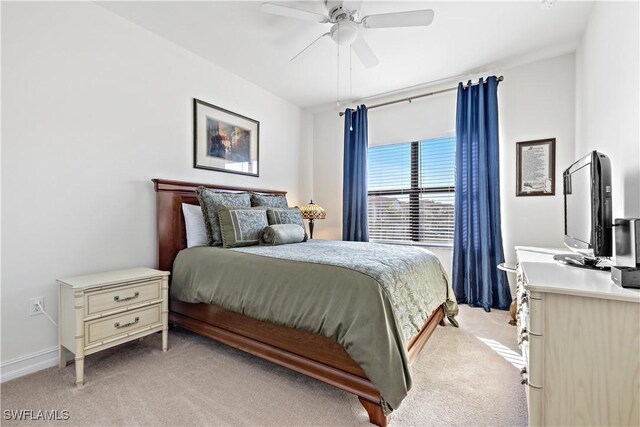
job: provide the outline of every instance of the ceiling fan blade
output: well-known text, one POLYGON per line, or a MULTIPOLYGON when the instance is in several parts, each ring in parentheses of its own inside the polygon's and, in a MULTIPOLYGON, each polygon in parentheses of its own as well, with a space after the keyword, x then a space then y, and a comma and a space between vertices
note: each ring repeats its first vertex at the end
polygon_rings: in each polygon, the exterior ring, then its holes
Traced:
POLYGON ((306 51, 317 42, 322 38, 329 35, 330 33, 328 32, 324 34, 323 34, 317 38, 303 49, 297 54, 293 57, 291 58, 290 62, 294 62, 297 59, 306 51))
POLYGON ((365 28, 382 28, 399 27, 422 26, 428 26, 433 22, 434 16, 433 10, 429 9, 419 10, 403 12, 392 13, 372 15, 366 16, 362 18, 362 22, 365 28))
POLYGON ((329 22, 329 17, 314 12, 278 4, 274 3, 264 2, 261 6, 261 11, 265 13, 295 18, 305 20, 321 23, 329 22))
POLYGON ((351 44, 351 48, 352 48, 356 55, 366 68, 372 68, 379 64, 379 60, 363 37, 360 33, 356 40, 351 44))

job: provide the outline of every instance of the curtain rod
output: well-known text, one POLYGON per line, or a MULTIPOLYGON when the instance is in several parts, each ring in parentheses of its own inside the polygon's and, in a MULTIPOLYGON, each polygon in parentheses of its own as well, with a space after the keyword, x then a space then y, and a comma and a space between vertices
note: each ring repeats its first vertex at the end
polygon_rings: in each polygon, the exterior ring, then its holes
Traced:
MULTIPOLYGON (((373 105, 366 108, 369 110, 376 108, 390 105, 403 102, 411 102, 416 99, 448 92, 453 91, 458 89, 458 85, 454 87, 448 88, 431 92, 421 94, 392 101, 382 103, 373 105)), ((498 83, 504 80, 504 76, 499 76, 497 79, 498 83)), ((345 112, 339 112, 339 116, 344 116, 345 112)))

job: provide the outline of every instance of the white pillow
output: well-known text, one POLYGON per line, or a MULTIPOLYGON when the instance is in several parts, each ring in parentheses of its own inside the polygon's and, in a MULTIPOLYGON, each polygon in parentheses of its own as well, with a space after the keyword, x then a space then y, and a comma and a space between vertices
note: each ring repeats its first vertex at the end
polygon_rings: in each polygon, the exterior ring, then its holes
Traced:
POLYGON ((203 214, 200 206, 182 203, 182 208, 185 221, 185 225, 187 241, 187 246, 188 248, 196 246, 208 246, 208 241, 203 214))

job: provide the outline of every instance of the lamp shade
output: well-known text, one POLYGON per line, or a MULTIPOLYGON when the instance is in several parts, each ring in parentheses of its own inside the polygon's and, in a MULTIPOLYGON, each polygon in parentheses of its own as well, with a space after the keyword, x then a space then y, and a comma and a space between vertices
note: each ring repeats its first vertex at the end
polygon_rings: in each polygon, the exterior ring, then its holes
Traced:
POLYGON ((303 218, 312 220, 319 219, 326 219, 326 212, 321 206, 314 204, 312 200, 309 204, 301 206, 300 209, 303 218))

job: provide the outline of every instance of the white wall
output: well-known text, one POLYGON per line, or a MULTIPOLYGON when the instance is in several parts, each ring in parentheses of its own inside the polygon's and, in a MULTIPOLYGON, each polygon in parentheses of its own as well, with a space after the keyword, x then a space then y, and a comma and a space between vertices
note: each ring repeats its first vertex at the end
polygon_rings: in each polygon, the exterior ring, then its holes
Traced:
POLYGON ((305 204, 310 201, 310 198, 313 194, 313 115, 304 109, 301 116, 301 134, 299 144, 299 163, 298 170, 299 176, 298 189, 299 195, 298 200, 300 205, 305 204))
POLYGON ((562 171, 574 162, 575 84, 575 55, 571 54, 504 70, 505 81, 499 86, 500 132, 500 149, 501 209, 504 251, 507 262, 516 262, 514 247, 523 245, 553 247, 563 247, 564 223, 564 211, 562 189, 562 171), (516 142, 556 137, 555 196, 516 197, 516 142))
POLYGON ((327 215, 325 220, 316 221, 314 231, 314 237, 320 239, 342 239, 342 190, 343 168, 343 118, 338 116, 337 111, 330 110, 320 113, 313 114, 313 192, 314 202, 325 208, 327 215))
POLYGON ((596 149, 610 157, 612 169, 613 218, 640 217, 640 120, 639 17, 639 2, 597 2, 593 8, 581 43, 577 51, 576 144, 575 153, 576 159, 596 149))
POLYGON ((57 329, 43 316, 27 317, 28 298, 44 295, 46 311, 57 318, 55 278, 110 269, 156 265, 155 195, 150 179, 161 178, 286 190, 293 204, 309 199, 312 177, 306 177, 311 138, 310 121, 299 108, 90 2, 20 3, 2 2, 2 347, 2 362, 57 346, 57 329), (192 99, 196 97, 260 121, 260 178, 192 169, 192 99))
MULTIPOLYGON (((556 137, 556 177, 560 176, 563 169, 574 161, 574 55, 570 54, 485 74, 503 75, 505 79, 499 86, 501 197, 504 248, 507 261, 515 261, 514 245, 561 246, 563 233, 563 206, 561 186, 556 188, 556 196, 515 198, 515 166, 516 142, 551 137, 556 137)), ((456 91, 452 91, 406 103, 371 110, 369 114, 369 144, 374 145, 443 136, 455 132, 456 91)), ((343 119, 333 110, 314 114, 314 200, 328 210, 327 220, 317 224, 315 234, 320 238, 340 239, 341 235, 342 187, 343 119)), ((435 252, 450 273, 451 249, 435 248, 435 252)), ((450 83, 427 90, 436 90, 457 85, 450 83)))
POLYGON ((368 115, 369 121, 369 145, 372 146, 397 143, 427 139, 432 139, 454 135, 456 120, 455 115, 457 91, 448 92, 414 100, 410 103, 402 103, 389 107, 383 107, 371 110, 368 115))

